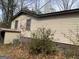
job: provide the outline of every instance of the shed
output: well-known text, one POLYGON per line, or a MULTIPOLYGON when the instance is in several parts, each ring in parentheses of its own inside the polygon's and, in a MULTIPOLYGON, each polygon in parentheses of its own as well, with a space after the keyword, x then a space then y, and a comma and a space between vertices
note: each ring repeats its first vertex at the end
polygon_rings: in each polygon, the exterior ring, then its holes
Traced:
POLYGON ((20 39, 20 31, 16 30, 9 29, 1 28, 0 29, 0 43, 5 44, 13 43, 13 40, 18 39, 20 39))

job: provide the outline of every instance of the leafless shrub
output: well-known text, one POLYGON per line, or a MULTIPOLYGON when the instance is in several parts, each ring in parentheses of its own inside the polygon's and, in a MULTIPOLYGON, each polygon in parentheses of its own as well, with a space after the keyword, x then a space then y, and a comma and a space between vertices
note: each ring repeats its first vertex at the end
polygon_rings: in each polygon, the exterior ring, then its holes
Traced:
POLYGON ((79 30, 78 26, 79 28, 78 24, 75 30, 69 29, 69 33, 68 31, 69 34, 61 33, 65 36, 64 37, 70 40, 70 43, 71 41, 73 45, 75 45, 72 50, 71 48, 69 51, 70 54, 67 53, 67 55, 73 55, 73 58, 76 59, 77 59, 78 55, 77 57, 78 48, 77 49, 76 46, 78 47, 79 44, 79 30))

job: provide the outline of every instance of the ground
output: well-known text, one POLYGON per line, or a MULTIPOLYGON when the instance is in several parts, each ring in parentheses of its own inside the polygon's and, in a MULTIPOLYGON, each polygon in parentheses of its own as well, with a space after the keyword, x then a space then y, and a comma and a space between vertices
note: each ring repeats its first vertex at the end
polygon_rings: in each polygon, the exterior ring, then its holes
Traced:
POLYGON ((61 52, 57 53, 56 55, 46 55, 42 54, 36 55, 29 54, 28 49, 27 47, 26 49, 26 46, 22 44, 16 46, 14 45, 8 44, 10 45, 1 45, 0 48, 0 56, 6 56, 11 58, 12 59, 65 59, 65 55, 61 52))

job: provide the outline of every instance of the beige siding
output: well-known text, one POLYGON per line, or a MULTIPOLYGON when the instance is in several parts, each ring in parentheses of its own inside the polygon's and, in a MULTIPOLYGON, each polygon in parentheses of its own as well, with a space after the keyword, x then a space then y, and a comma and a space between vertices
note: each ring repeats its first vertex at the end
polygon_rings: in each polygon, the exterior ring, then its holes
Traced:
POLYGON ((79 25, 79 17, 72 17, 64 18, 66 17, 60 18, 55 18, 51 17, 53 18, 48 18, 37 20, 32 20, 31 29, 33 31, 40 27, 44 27, 48 28, 52 30, 52 32, 56 30, 55 36, 54 37, 56 42, 69 43, 69 44, 72 43, 69 39, 65 38, 63 34, 61 33, 68 34, 70 33, 67 31, 72 30, 76 30, 77 25, 79 25))
POLYGON ((18 20, 19 21, 18 24, 18 29, 16 29, 21 31, 21 36, 27 37, 28 36, 29 38, 30 34, 30 31, 26 31, 26 27, 27 19, 31 18, 31 17, 24 15, 22 15, 20 16, 13 21, 11 27, 11 29, 15 29, 15 21, 18 20))
MULTIPOLYGON (((31 31, 33 31, 40 27, 44 27, 49 28, 53 31, 56 30, 55 36, 54 37, 56 42, 69 43, 70 45, 71 41, 68 39, 66 39, 62 33, 68 34, 68 32, 70 29, 75 30, 77 25, 79 25, 79 16, 77 15, 67 15, 63 16, 59 16, 44 18, 38 18, 40 19, 36 18, 32 18, 31 25, 31 31)), ((21 22, 23 26, 25 26, 26 22, 25 21, 29 18, 31 17, 27 16, 22 15, 22 16, 19 17, 14 20, 13 22, 16 20, 19 20, 20 23, 19 24, 20 26, 21 22)), ((28 37, 26 36, 30 36, 30 32, 26 31, 26 29, 23 29, 25 30, 21 30, 23 31, 21 32, 23 36, 28 37)), ((13 27, 14 23, 12 23, 12 24, 13 28, 14 26, 13 27)), ((20 27, 17 28, 20 29, 20 27)), ((25 28, 26 27, 24 27, 24 28, 25 28)))
POLYGON ((19 39, 20 37, 20 33, 10 32, 5 32, 4 43, 4 44, 8 44, 13 42, 14 39, 19 39))
POLYGON ((20 31, 20 26, 23 25, 25 25, 21 27, 25 28, 23 27, 25 27, 26 20, 29 18, 27 16, 23 15, 17 18, 12 22, 11 29, 15 29, 15 21, 18 20, 18 28, 20 31))

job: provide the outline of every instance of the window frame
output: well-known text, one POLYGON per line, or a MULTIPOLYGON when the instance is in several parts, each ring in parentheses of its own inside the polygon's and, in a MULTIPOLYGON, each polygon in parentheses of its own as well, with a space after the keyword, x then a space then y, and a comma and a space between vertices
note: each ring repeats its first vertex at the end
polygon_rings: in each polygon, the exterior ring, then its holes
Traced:
POLYGON ((15 23, 15 29, 19 28, 18 27, 18 20, 16 20, 15 23))
POLYGON ((26 20, 26 30, 29 31, 31 30, 31 18, 30 18, 26 20))

